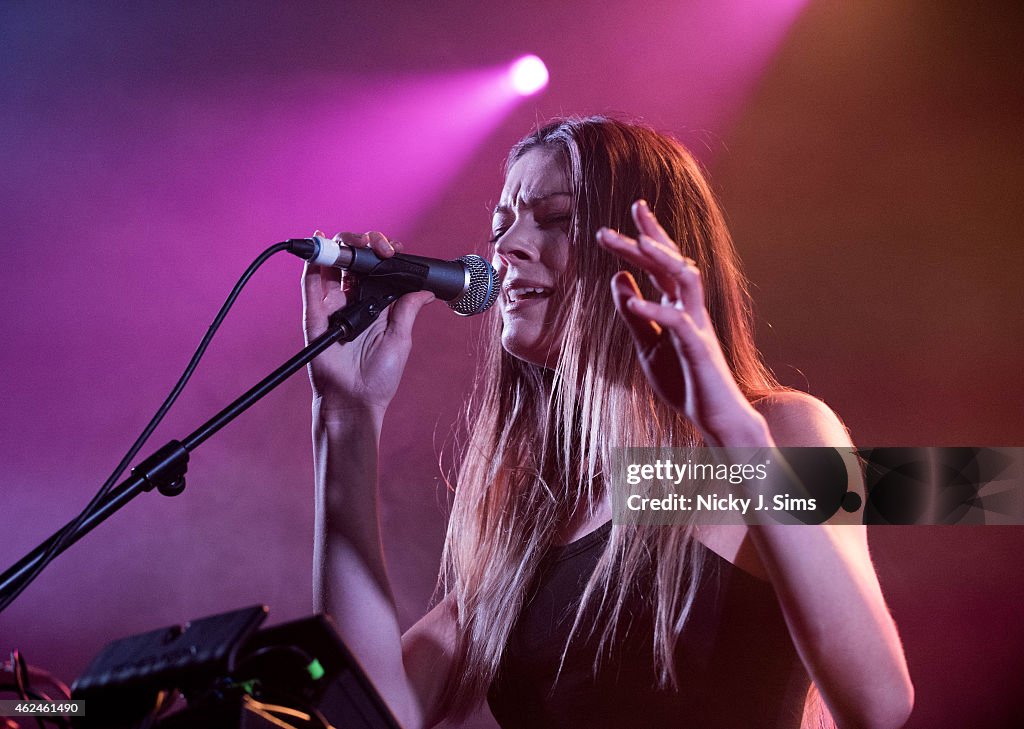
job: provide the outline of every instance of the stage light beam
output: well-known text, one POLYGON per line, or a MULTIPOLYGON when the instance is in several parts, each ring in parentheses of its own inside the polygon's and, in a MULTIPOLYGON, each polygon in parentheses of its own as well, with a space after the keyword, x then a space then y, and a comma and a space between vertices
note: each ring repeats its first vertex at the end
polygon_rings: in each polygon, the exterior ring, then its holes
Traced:
POLYGON ((546 65, 537 55, 527 55, 514 62, 509 69, 509 80, 514 90, 522 96, 528 96, 537 93, 547 85, 549 79, 549 75, 546 65))

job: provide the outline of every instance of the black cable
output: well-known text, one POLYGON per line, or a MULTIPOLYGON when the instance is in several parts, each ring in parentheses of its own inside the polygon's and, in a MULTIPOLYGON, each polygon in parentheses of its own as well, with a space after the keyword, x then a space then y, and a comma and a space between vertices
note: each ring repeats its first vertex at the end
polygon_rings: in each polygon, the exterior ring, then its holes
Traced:
POLYGON ((73 522, 61 532, 59 538, 53 541, 44 554, 22 578, 15 589, 0 602, 0 612, 7 608, 61 551, 67 542, 102 504, 116 484, 118 479, 159 424, 178 397, 193 373, 217 330, 244 286, 260 266, 275 253, 290 249, 290 242, 281 242, 271 246, 261 253, 246 270, 235 285, 211 324, 181 376, 164 402, 94 497, 73 522))

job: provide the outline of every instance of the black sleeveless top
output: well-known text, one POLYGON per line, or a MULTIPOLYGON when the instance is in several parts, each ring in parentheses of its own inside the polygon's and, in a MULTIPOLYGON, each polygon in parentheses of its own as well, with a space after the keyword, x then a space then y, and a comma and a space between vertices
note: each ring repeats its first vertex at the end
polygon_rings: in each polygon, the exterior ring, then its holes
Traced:
POLYGON ((679 690, 658 689, 652 647, 653 623, 649 609, 639 597, 626 606, 632 615, 628 631, 602 661, 595 677, 593 666, 598 637, 584 641, 589 625, 574 640, 557 681, 558 666, 583 588, 610 536, 610 523, 569 545, 552 548, 541 564, 532 594, 511 636, 498 675, 487 696, 491 711, 503 729, 579 729, 667 728, 734 729, 738 727, 799 728, 810 679, 793 646, 772 586, 741 570, 708 549, 703 549, 705 565, 696 599, 677 647, 675 661, 679 690))

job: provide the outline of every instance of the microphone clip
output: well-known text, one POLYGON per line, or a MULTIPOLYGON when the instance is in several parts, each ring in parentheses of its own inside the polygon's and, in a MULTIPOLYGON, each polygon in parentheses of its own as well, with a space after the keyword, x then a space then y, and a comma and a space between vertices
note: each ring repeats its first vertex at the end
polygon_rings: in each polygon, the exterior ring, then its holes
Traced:
POLYGON ((329 316, 328 321, 331 328, 341 330, 340 342, 349 342, 357 337, 391 304, 404 294, 422 290, 422 278, 410 266, 414 267, 418 264, 386 258, 372 273, 358 276, 348 294, 352 300, 343 307, 329 316), (393 266, 384 265, 392 263, 397 264, 393 266))

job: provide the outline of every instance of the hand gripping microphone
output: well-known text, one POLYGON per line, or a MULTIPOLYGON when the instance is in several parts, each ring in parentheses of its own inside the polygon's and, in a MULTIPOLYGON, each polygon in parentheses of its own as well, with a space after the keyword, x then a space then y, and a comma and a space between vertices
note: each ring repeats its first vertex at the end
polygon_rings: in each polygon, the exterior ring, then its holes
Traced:
POLYGON ((399 253, 387 259, 380 258, 369 248, 347 246, 337 240, 317 236, 312 238, 288 240, 290 252, 315 264, 338 267, 352 273, 373 276, 401 275, 407 279, 411 278, 419 283, 420 290, 428 290, 447 303, 458 315, 467 316, 483 313, 495 303, 499 288, 498 274, 487 261, 476 255, 466 255, 452 261, 448 261, 399 253))

